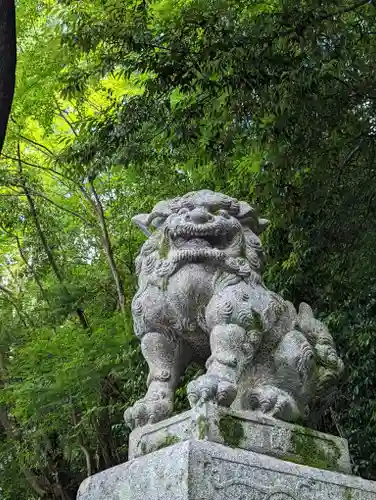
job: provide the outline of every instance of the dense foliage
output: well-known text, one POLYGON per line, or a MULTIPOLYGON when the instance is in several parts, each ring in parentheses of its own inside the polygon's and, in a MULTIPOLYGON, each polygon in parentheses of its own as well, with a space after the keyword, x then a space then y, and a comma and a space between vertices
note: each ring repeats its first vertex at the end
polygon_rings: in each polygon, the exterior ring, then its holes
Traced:
POLYGON ((15 83, 16 57, 16 34, 15 9, 14 0, 0 0, 0 153, 4 143, 7 125, 14 93, 15 83))
MULTIPOLYGON (((129 307, 135 284, 133 260, 143 238, 129 221, 134 213, 147 211, 159 199, 202 187, 217 189, 256 204, 272 222, 264 240, 269 255, 265 282, 295 303, 305 300, 328 322, 347 367, 337 399, 326 412, 318 408, 311 425, 349 438, 355 473, 376 479, 375 333, 376 329, 376 84, 376 7, 371 1, 209 0, 104 0, 56 1, 18 0, 18 60, 17 83, 10 125, 0 162, 0 484, 3 499, 45 498, 71 500, 82 478, 127 459, 127 430, 122 422, 122 411, 145 390, 145 368, 132 329, 129 307)), ((184 379, 178 397, 179 409, 185 405, 184 379)))

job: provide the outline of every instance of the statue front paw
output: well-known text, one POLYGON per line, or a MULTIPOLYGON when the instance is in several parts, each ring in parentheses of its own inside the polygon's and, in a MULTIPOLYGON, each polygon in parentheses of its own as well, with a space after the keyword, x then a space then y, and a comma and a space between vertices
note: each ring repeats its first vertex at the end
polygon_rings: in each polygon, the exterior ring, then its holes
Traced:
POLYGON ((157 392, 148 392, 145 397, 137 401, 134 406, 127 409, 124 413, 124 418, 125 422, 131 429, 160 421, 169 417, 173 411, 173 392, 159 391, 157 392))
POLYGON ((195 405, 210 401, 213 401, 222 406, 229 407, 235 399, 237 392, 236 386, 230 382, 218 376, 210 374, 205 374, 188 383, 187 391, 188 397, 191 407, 194 407, 195 405))

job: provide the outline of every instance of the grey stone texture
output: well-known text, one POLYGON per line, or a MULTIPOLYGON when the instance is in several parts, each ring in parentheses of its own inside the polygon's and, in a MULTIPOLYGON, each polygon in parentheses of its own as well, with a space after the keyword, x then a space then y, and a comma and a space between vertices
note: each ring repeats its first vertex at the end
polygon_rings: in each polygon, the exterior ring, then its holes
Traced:
POLYGON ((147 394, 124 414, 126 423, 133 428, 130 438, 130 461, 90 477, 80 487, 77 500, 376 500, 376 483, 352 476, 346 440, 307 429, 291 422, 304 422, 316 406, 330 400, 344 365, 337 354, 332 337, 324 324, 316 319, 310 307, 303 302, 296 311, 294 306, 266 288, 261 277, 264 256, 259 235, 267 223, 249 204, 209 190, 203 190, 158 203, 149 214, 141 214, 133 219, 148 237, 136 260, 138 290, 131 305, 135 332, 141 341, 142 351, 149 368, 147 394), (189 411, 172 417, 174 394, 182 374, 192 361, 206 368, 206 372, 188 383, 189 411))
POLYGON ((100 473, 89 478, 81 485, 78 495, 79 500, 242 500, 376 500, 376 484, 356 477, 304 466, 248 451, 227 447, 220 444, 207 441, 189 440, 162 449, 100 473))
POLYGON ((206 372, 188 384, 188 397, 192 408, 210 400, 222 406, 240 410, 256 410, 286 421, 304 421, 318 401, 328 400, 343 368, 342 361, 338 358, 331 335, 325 325, 315 318, 310 307, 303 302, 297 311, 294 306, 266 288, 261 277, 264 256, 259 235, 267 224, 249 204, 219 193, 203 190, 158 203, 149 214, 140 214, 133 219, 148 237, 135 261, 138 278, 138 290, 132 302, 132 310, 135 333, 140 338, 143 355, 149 367, 147 394, 125 413, 125 421, 133 428, 168 418, 173 412, 174 392, 181 376, 192 361, 206 367, 206 372))
POLYGON ((206 402, 202 407, 191 410, 163 421, 134 429, 130 435, 129 444, 129 458, 133 459, 181 441, 192 439, 204 440, 219 443, 228 446, 261 453, 297 463, 340 472, 351 473, 350 459, 347 441, 342 438, 322 433, 266 416, 260 412, 238 412, 214 405, 206 402))

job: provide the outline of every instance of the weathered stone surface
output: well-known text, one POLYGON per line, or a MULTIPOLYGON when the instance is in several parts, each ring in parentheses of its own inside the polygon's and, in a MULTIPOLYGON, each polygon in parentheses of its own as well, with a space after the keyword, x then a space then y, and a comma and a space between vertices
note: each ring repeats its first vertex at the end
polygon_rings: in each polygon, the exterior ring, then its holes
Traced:
POLYGON ((77 500, 238 500, 242 499, 257 500, 376 500, 376 484, 360 478, 303 466, 248 451, 234 449, 212 442, 191 440, 173 445, 98 474, 86 480, 81 486, 77 500))
POLYGON ((129 455, 130 459, 138 457, 176 443, 194 438, 218 443, 233 447, 265 454, 305 465, 347 473, 351 473, 351 467, 347 441, 341 438, 307 429, 297 425, 286 423, 258 412, 238 412, 207 403, 199 411, 191 410, 163 421, 134 429, 130 435, 129 446, 129 455))
POLYGON ((207 401, 213 401, 222 406, 246 410, 256 410, 286 421, 304 420, 317 400, 328 396, 344 366, 337 355, 332 338, 324 324, 315 319, 310 307, 302 302, 297 312, 294 306, 266 288, 261 277, 263 254, 259 235, 268 222, 259 217, 255 209, 246 203, 219 193, 203 190, 158 203, 150 214, 142 214, 134 218, 135 222, 149 237, 136 260, 139 287, 132 304, 132 310, 135 333, 141 340, 142 352, 149 366, 148 390, 145 396, 125 412, 125 420, 132 428, 163 420, 172 414, 175 389, 188 364, 194 361, 206 367, 206 372, 188 384, 188 396, 192 407, 207 401))
POLYGON ((266 288, 261 279, 263 253, 259 236, 267 221, 260 219, 255 209, 246 203, 219 193, 203 190, 157 204, 150 214, 137 215, 133 220, 148 236, 136 261, 139 288, 132 303, 134 328, 149 368, 148 389, 145 396, 125 412, 125 421, 134 429, 130 438, 130 461, 89 478, 80 487, 78 500, 279 500, 376 500, 376 484, 340 472, 350 473, 350 462, 346 440, 316 432, 285 422, 304 421, 317 402, 323 398, 327 401, 343 368, 334 346, 333 340, 326 326, 315 318, 310 307, 302 302, 297 312, 294 306, 266 288), (191 361, 206 367, 207 372, 188 383, 188 396, 192 410, 168 419, 173 411, 174 393, 182 375, 191 361))

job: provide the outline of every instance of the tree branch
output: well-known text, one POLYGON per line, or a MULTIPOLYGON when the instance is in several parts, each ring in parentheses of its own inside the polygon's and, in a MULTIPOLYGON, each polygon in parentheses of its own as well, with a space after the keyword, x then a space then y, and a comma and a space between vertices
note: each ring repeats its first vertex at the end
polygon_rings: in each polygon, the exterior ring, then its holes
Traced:
MULTIPOLYGON (((0 423, 3 428, 8 439, 12 441, 17 440, 21 441, 21 437, 19 432, 14 426, 9 418, 7 410, 5 406, 0 405, 0 423)), ((24 475, 27 481, 32 488, 40 497, 44 497, 47 495, 47 491, 43 487, 39 479, 32 471, 21 465, 20 469, 24 475)))
MULTIPOLYGON (((37 191, 32 188, 28 187, 29 194, 30 193, 40 197, 56 207, 57 208, 70 214, 80 219, 86 224, 93 226, 93 224, 78 213, 67 208, 54 201, 41 192, 37 191)), ((0 193, 0 196, 27 196, 26 192, 24 191, 21 193, 15 191, 15 193, 0 193)), ((16 187, 20 187, 24 189, 24 183, 19 184, 12 184, 6 187, 12 190, 11 186, 16 187)))
POLYGON ((363 6, 367 4, 371 4, 373 0, 362 0, 348 7, 343 8, 338 11, 326 15, 318 16, 320 17, 316 19, 319 22, 329 19, 334 16, 341 15, 354 11, 363 6))
MULTIPOLYGON (((5 299, 14 307, 17 313, 19 318, 26 328, 29 326, 25 320, 24 315, 24 313, 22 313, 15 300, 14 294, 12 291, 0 284, 0 291, 1 291, 6 295, 5 299)), ((32 323, 30 316, 29 318, 26 313, 25 316, 29 321, 31 326, 33 325, 33 321, 32 323)))
MULTIPOLYGON (((21 158, 21 162, 25 165, 45 171, 48 173, 53 173, 60 177, 69 181, 73 183, 75 182, 73 179, 65 175, 50 167, 45 167, 27 161, 21 158)), ((11 160, 16 162, 20 161, 18 159, 6 154, 2 153, 0 154, 3 158, 11 160)))
POLYGON ((61 109, 57 99, 54 96, 55 103, 58 109, 59 113, 59 115, 65 122, 69 127, 73 134, 77 137, 78 137, 78 134, 73 125, 70 121, 65 115, 62 109, 61 109))
POLYGON ((80 444, 79 443, 79 448, 81 449, 85 456, 87 473, 87 477, 90 477, 92 474, 92 462, 90 453, 86 447, 84 445, 80 444))
MULTIPOLYGON (((32 144, 37 147, 37 149, 45 155, 55 157, 56 155, 46 146, 34 140, 27 137, 26 137, 20 133, 16 134, 22 139, 27 142, 32 144)), ((17 123, 14 118, 10 119, 17 125, 17 123)))
POLYGON ((48 197, 42 193, 33 189, 34 188, 28 188, 30 193, 41 198, 45 200, 49 203, 53 205, 57 208, 70 214, 78 218, 84 222, 86 224, 92 225, 91 223, 82 216, 76 212, 73 211, 67 208, 52 200, 48 197))
POLYGON ((27 481, 32 488, 37 494, 38 495, 43 498, 47 495, 47 491, 40 486, 40 481, 37 476, 28 469, 24 468, 26 467, 21 466, 21 469, 27 481))
POLYGON ((50 302, 47 296, 40 280, 33 268, 29 263, 23 250, 21 244, 19 237, 15 234, 8 230, 1 224, 0 225, 1 229, 10 237, 15 239, 16 241, 17 247, 21 258, 27 268, 31 273, 33 276, 40 290, 42 296, 45 301, 50 305, 50 302))
POLYGON ((125 309, 125 300, 123 283, 118 269, 115 260, 112 245, 102 204, 94 185, 94 179, 89 180, 90 189, 93 199, 89 198, 97 216, 100 226, 102 235, 102 239, 105 253, 115 284, 118 296, 119 305, 122 312, 124 313, 125 309))
POLYGON ((4 293, 13 298, 14 295, 13 292, 6 287, 0 284, 0 291, 4 292, 4 293))
POLYGON ((366 5, 371 3, 371 0, 362 0, 357 2, 352 5, 331 13, 324 14, 320 16, 316 17, 310 16, 308 20, 297 26, 292 27, 284 31, 276 33, 263 39, 266 42, 271 42, 277 38, 287 36, 295 33, 300 36, 301 36, 308 27, 321 22, 325 21, 334 17, 342 15, 356 10, 366 5))

